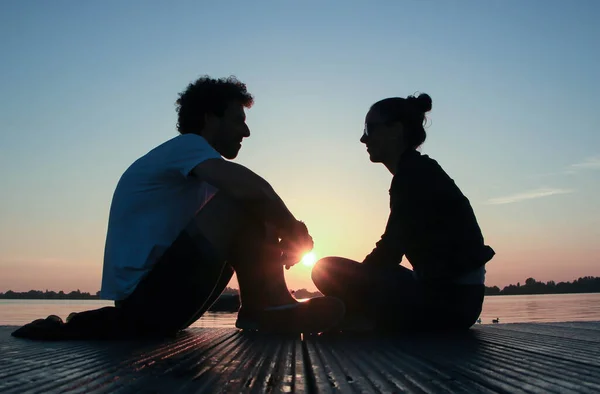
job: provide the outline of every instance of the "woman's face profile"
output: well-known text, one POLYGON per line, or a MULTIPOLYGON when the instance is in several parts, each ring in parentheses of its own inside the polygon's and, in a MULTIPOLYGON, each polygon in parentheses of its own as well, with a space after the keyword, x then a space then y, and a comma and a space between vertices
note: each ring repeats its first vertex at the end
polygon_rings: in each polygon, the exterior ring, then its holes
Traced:
POLYGON ((402 150, 402 124, 399 122, 389 122, 384 119, 378 111, 372 109, 367 114, 365 118, 365 127, 360 141, 365 144, 371 161, 375 163, 384 162, 388 160, 393 160, 402 150))

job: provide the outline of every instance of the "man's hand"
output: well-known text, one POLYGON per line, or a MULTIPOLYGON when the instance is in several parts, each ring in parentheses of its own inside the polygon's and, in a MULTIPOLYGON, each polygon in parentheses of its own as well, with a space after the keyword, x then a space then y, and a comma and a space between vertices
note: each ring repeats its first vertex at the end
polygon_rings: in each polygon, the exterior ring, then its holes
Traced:
POLYGON ((280 245, 282 252, 282 260, 286 268, 289 269, 300 261, 303 255, 311 251, 314 246, 314 242, 308 231, 306 225, 300 221, 296 221, 293 227, 288 231, 280 234, 281 240, 279 245, 280 245))

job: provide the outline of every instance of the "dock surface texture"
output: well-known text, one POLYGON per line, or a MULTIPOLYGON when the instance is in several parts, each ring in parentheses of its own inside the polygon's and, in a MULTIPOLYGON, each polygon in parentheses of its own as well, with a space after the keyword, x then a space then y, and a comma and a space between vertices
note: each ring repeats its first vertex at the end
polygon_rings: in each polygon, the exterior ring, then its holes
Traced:
POLYGON ((113 393, 201 393, 242 392, 268 393, 279 392, 324 393, 382 392, 439 393, 600 393, 600 322, 477 325, 465 334, 446 336, 429 334, 375 335, 272 336, 244 332, 234 329, 188 329, 172 339, 136 341, 84 341, 42 342, 14 338, 9 335, 16 327, 0 326, 0 393, 113 393))

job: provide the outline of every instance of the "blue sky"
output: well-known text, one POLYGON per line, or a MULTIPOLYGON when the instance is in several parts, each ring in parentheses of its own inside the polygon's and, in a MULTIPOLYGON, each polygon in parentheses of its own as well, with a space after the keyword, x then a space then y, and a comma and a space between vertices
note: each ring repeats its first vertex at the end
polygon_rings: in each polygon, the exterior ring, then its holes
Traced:
MULTIPOLYGON (((109 203, 119 176, 134 159, 176 134, 174 102, 187 83, 204 74, 237 77, 247 83, 257 102, 247 115, 252 134, 236 160, 267 178, 296 214, 310 226, 319 256, 334 254, 361 260, 381 235, 387 218, 390 176, 383 167, 371 164, 359 140, 367 107, 380 98, 426 92, 434 98, 424 152, 439 161, 472 202, 488 243, 499 253, 488 268, 488 284, 506 285, 532 276, 539 280, 569 280, 586 275, 599 275, 600 116, 596 107, 600 90, 599 3, 592 1, 510 1, 480 2, 350 1, 342 3, 309 1, 207 2, 128 1, 80 2, 5 1, 0 4, 0 181, 0 291, 36 288, 98 290, 109 203)), ((292 287, 311 287, 308 268, 297 266, 287 274, 292 287)))

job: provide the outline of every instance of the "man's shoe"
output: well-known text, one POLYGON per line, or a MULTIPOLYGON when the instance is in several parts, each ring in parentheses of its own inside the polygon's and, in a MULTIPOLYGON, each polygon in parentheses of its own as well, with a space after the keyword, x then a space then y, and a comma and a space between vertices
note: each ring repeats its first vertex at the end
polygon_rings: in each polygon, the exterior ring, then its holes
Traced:
POLYGON ((302 333, 317 333, 327 331, 338 325, 343 319, 345 312, 345 307, 342 301, 336 298, 324 296, 320 297, 312 298, 306 301, 258 310, 248 310, 242 307, 238 313, 238 318, 236 322, 236 327, 245 330, 273 333, 295 334, 302 333))
POLYGON ((78 315, 78 313, 76 312, 72 312, 67 316, 66 321, 66 323, 69 323, 72 318, 78 315))
POLYGON ((10 334, 14 337, 41 340, 56 340, 65 339, 65 324, 59 316, 51 315, 44 319, 38 319, 21 327, 10 334))

